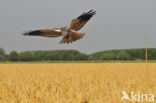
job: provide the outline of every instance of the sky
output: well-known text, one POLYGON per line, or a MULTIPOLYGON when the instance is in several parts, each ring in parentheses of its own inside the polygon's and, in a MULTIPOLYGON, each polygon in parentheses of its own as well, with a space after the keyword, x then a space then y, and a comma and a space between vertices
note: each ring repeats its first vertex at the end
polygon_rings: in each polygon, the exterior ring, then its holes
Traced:
POLYGON ((104 50, 117 49, 144 48, 144 33, 148 34, 148 47, 152 48, 156 48, 156 0, 1 0, 0 3, 0 47, 3 47, 6 52, 8 53, 13 50, 15 50, 19 52, 23 51, 44 50, 54 50, 71 49, 78 50, 84 53, 91 53, 100 51, 104 50), (71 20, 77 17, 84 12, 91 10, 92 8, 98 13, 78 32, 85 32, 86 34, 83 38, 73 43, 69 44, 59 44, 59 42, 63 37, 54 38, 36 37, 25 36, 21 35, 25 31, 41 29, 56 28, 66 26, 70 24, 71 20))

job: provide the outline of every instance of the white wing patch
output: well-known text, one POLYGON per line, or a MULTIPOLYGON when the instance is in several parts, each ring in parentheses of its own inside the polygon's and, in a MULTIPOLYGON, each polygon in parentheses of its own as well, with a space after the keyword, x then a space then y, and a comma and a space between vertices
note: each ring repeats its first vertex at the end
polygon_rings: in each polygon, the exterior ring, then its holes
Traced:
POLYGON ((55 28, 55 31, 60 32, 62 31, 60 30, 56 30, 55 28))

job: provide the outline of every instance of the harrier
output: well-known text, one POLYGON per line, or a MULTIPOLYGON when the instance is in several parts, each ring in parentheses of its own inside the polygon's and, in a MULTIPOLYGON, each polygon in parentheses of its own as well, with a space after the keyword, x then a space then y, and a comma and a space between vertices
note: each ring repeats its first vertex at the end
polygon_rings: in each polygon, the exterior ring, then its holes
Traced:
POLYGON ((85 33, 73 32, 76 31, 80 30, 89 20, 90 20, 92 16, 96 14, 96 11, 91 10, 86 13, 87 12, 85 12, 75 19, 73 19, 69 26, 64 27, 57 29, 58 28, 48 29, 37 30, 26 32, 22 35, 28 36, 26 35, 31 36, 38 36, 49 37, 53 38, 54 37, 63 36, 62 40, 59 42, 60 44, 65 43, 72 43, 72 42, 77 40, 81 38, 85 35, 85 33))

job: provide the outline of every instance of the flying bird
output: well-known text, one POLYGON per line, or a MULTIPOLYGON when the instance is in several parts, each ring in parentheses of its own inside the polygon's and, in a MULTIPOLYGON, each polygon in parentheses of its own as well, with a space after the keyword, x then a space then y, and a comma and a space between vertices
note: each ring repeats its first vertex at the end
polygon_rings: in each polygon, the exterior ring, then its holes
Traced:
POLYGON ((28 36, 36 36, 51 37, 51 38, 56 37, 63 36, 62 40, 59 42, 60 44, 65 43, 72 43, 72 42, 77 40, 81 38, 85 35, 85 33, 75 32, 81 29, 91 18, 92 17, 96 14, 96 11, 90 10, 90 11, 82 13, 80 16, 75 19, 72 20, 69 26, 67 26, 59 28, 47 29, 37 30, 25 32, 23 35, 28 36))

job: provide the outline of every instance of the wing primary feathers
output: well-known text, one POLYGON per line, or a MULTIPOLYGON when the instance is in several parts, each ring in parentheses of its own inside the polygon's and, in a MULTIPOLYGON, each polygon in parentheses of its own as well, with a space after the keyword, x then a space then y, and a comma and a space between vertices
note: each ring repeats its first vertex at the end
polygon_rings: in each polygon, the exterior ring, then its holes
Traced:
POLYGON ((41 32, 40 30, 34 30, 36 31, 31 31, 23 33, 24 36, 40 36, 41 32))
POLYGON ((96 11, 91 10, 89 11, 86 13, 86 12, 79 16, 78 19, 80 19, 80 21, 88 21, 92 16, 96 14, 96 11))
POLYGON ((61 30, 57 29, 41 29, 43 30, 39 30, 29 31, 22 34, 25 36, 38 36, 51 37, 57 37, 62 35, 61 32, 61 30))

